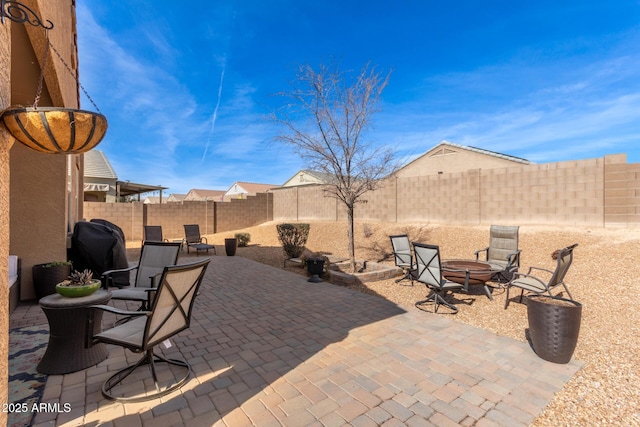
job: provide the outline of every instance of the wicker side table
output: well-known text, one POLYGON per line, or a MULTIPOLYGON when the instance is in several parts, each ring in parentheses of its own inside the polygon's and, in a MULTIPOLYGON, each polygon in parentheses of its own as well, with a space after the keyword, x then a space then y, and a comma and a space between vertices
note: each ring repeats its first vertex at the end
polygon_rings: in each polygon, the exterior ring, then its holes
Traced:
MULTIPOLYGON (((98 304, 106 304, 111 298, 111 292, 100 289, 91 295, 84 297, 72 298, 64 297, 58 294, 53 294, 40 299, 39 304, 46 315, 49 323, 50 335, 46 351, 37 367, 37 371, 46 374, 64 374, 79 371, 97 364, 106 359, 108 352, 106 346, 101 343, 94 345, 90 348, 85 348, 86 322, 88 306, 98 304)), ((94 333, 100 333, 101 327, 102 311, 98 310, 95 314, 94 333)))

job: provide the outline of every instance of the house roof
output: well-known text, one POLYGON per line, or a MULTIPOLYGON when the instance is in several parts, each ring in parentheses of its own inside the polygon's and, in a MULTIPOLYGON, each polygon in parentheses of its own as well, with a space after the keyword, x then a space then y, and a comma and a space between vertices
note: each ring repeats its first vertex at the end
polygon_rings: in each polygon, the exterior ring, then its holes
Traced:
POLYGON ((184 200, 210 200, 217 199, 223 196, 227 192, 223 190, 192 189, 188 193, 184 198, 184 200))
POLYGON ((167 200, 172 200, 181 201, 185 199, 187 195, 185 194, 173 193, 168 196, 167 200))
POLYGON ((440 147, 446 145, 462 149, 479 153, 496 157, 503 159, 512 161, 524 164, 528 164, 532 163, 528 160, 514 156, 509 155, 488 150, 471 146, 467 146, 453 143, 443 140, 440 144, 436 146, 432 149, 427 152, 435 151, 440 147))
POLYGON ((118 178, 116 173, 112 167, 109 161, 102 151, 96 150, 90 150, 84 154, 84 177, 110 179, 117 180, 118 178))
POLYGON ((279 185, 273 184, 266 184, 246 182, 236 182, 231 186, 227 192, 232 189, 236 185, 240 187, 248 193, 250 194, 266 192, 274 188, 280 187, 279 185))
MULTIPOLYGON (((144 203, 147 204, 159 204, 160 202, 160 197, 158 196, 148 196, 144 199, 144 203)), ((167 199, 166 198, 162 198, 162 203, 166 203, 167 201, 167 199)))

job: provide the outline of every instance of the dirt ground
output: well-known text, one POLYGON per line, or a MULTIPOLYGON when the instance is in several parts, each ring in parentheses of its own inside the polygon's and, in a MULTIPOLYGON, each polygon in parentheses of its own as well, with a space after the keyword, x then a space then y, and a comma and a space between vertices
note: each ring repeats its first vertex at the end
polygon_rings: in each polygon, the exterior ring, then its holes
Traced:
MULTIPOLYGON (((555 250, 578 242, 566 281, 574 299, 583 305, 582 321, 578 345, 573 357, 585 365, 555 397, 533 424, 537 426, 615 425, 622 426, 640 425, 640 287, 639 283, 640 229, 615 229, 563 227, 521 226, 519 237, 522 254, 520 271, 526 273, 531 265, 553 270, 556 265, 550 254, 555 250)), ((488 246, 489 226, 452 226, 424 224, 356 223, 356 258, 393 264, 388 235, 408 233, 410 240, 440 245, 441 258, 473 258, 474 251, 488 246)), ((490 301, 479 286, 474 286, 469 294, 457 293, 452 299, 460 311, 453 316, 456 320, 526 342, 525 331, 528 326, 525 304, 514 300, 504 309, 504 290, 494 290, 494 301, 490 301)), ((248 247, 238 248, 237 254, 282 269, 285 257, 277 238, 275 222, 241 230, 207 236, 210 244, 224 245, 224 238, 231 237, 237 232, 247 232, 252 236, 248 247)), ((306 247, 311 251, 340 256, 348 256, 346 222, 312 222, 306 247)), ((393 279, 354 286, 357 290, 376 295, 413 310, 415 302, 424 298, 427 293, 425 286, 417 283, 413 286, 396 284, 393 279)), ((288 267, 287 269, 304 274, 302 268, 288 267)), ((219 255, 224 253, 224 247, 218 246, 219 255)))

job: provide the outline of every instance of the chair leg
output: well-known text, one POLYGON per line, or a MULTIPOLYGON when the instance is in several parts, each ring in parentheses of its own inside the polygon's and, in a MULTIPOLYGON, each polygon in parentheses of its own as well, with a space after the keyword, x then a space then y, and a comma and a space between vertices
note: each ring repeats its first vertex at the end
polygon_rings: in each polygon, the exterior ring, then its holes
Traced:
POLYGON ((505 298, 505 302, 504 309, 507 309, 509 304, 509 295, 510 285, 509 287, 508 284, 505 287, 505 293, 506 297, 505 298))
POLYGON ((403 277, 400 278, 394 281, 397 283, 401 282, 405 280, 410 280, 411 282, 412 287, 413 285, 413 277, 412 272, 410 269, 406 269, 405 268, 403 277))
POLYGON ((565 290, 566 290, 567 294, 569 297, 569 299, 573 300, 573 298, 570 292, 569 291, 568 286, 567 288, 566 284, 562 283, 565 290))
POLYGON ((489 300, 493 301, 493 298, 490 290, 488 286, 485 281, 485 284, 484 282, 483 286, 485 293, 489 299, 489 300))
POLYGON ((442 295, 436 291, 432 291, 425 300, 419 301, 414 304, 419 309, 426 311, 421 306, 430 302, 434 302, 434 313, 437 313, 439 305, 443 305, 454 312, 450 314, 455 314, 459 311, 456 306, 448 302, 444 299, 444 295, 442 295))
MULTIPOLYGON (((145 351, 144 356, 133 365, 127 367, 117 372, 108 379, 102 386, 102 393, 105 398, 116 401, 126 403, 148 401, 166 395, 180 387, 187 381, 191 373, 190 365, 183 361, 174 359, 168 359, 153 353, 152 349, 145 351), (111 390, 123 381, 137 369, 148 364, 155 387, 155 392, 149 392, 141 389, 141 393, 131 396, 116 395, 111 390), (156 369, 156 363, 165 363, 186 369, 185 375, 181 377, 174 382, 163 389, 159 384, 156 369)), ((126 389, 131 388, 127 385, 126 389)))

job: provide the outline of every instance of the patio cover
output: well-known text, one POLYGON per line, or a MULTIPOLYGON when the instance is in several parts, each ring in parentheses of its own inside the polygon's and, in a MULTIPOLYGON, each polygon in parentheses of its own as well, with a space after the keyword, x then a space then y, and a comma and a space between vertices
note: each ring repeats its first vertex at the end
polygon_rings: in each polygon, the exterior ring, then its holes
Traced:
POLYGON ((168 189, 168 187, 150 185, 137 183, 133 183, 129 181, 116 181, 116 194, 119 198, 120 196, 124 197, 134 195, 138 195, 138 201, 140 198, 140 194, 157 191, 161 192, 160 193, 160 200, 162 203, 162 191, 168 189))

